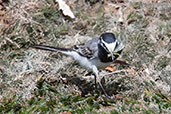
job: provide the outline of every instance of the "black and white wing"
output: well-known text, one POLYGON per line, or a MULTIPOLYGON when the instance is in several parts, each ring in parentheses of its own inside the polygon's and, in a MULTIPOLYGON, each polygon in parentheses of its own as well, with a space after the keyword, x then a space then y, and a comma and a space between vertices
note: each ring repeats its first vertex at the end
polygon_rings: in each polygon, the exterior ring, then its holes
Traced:
POLYGON ((95 38, 87 42, 83 45, 79 45, 75 46, 73 50, 74 50, 80 54, 80 55, 89 58, 87 59, 92 59, 96 57, 97 57, 98 51, 98 38, 95 38))

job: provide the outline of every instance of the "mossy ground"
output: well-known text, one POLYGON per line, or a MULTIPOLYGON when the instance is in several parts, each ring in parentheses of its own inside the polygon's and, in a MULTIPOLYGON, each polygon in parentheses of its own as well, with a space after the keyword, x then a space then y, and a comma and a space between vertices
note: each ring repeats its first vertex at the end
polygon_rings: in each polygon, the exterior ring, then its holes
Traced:
POLYGON ((65 114, 98 113, 106 114, 135 113, 151 114, 162 113, 171 113, 171 38, 171 2, 168 0, 149 0, 151 1, 130 0, 113 2, 112 0, 102 2, 97 0, 69 1, 67 3, 71 8, 77 19, 71 19, 63 15, 58 9, 58 5, 51 0, 45 0, 19 1, 15 0, 11 1, 2 0, 0 6, 0 93, 0 113, 61 113, 65 114), (103 100, 103 94, 94 90, 94 82, 92 73, 88 74, 86 70, 82 68, 71 58, 61 54, 31 49, 29 46, 35 44, 43 44, 62 47, 71 47, 76 44, 83 43, 95 36, 99 36, 101 33, 109 31, 115 33, 118 38, 122 40, 125 45, 124 51, 119 59, 127 62, 131 66, 126 66, 119 64, 115 65, 116 71, 123 71, 113 74, 108 74, 109 72, 104 70, 100 73, 105 76, 102 82, 108 94, 112 96, 115 95, 117 100, 113 101, 103 100))

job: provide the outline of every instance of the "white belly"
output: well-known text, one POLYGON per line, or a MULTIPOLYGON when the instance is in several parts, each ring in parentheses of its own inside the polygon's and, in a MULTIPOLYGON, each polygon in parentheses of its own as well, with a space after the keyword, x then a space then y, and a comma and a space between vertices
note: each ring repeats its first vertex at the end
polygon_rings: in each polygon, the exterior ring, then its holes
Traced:
POLYGON ((78 59, 82 61, 78 61, 82 67, 92 70, 92 66, 96 66, 98 70, 99 69, 105 69, 107 67, 111 64, 112 64, 112 62, 104 63, 102 62, 98 59, 97 58, 89 60, 87 58, 81 57, 81 59, 78 59))
POLYGON ((76 61, 78 61, 81 66, 89 70, 90 70, 94 69, 91 67, 95 66, 99 69, 103 69, 110 65, 112 62, 104 63, 100 61, 100 60, 96 58, 88 60, 88 59, 82 56, 81 56, 77 53, 73 51, 71 52, 66 52, 65 54, 72 56, 76 61))
POLYGON ((82 56, 81 56, 77 53, 73 51, 71 52, 67 52, 66 54, 71 56, 78 62, 79 62, 80 65, 84 68, 89 69, 87 70, 92 70, 92 65, 90 61, 86 58, 82 56))

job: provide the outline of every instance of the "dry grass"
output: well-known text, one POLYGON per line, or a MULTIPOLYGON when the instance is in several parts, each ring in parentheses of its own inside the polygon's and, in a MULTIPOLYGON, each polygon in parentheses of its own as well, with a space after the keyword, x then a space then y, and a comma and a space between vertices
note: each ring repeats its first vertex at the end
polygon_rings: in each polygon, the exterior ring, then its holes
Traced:
POLYGON ((58 10, 58 5, 51 0, 31 0, 33 1, 25 0, 21 1, 13 0, 7 2, 0 0, 0 75, 0 111, 3 113, 58 113, 64 112, 71 113, 145 113, 170 113, 171 111, 171 55, 171 11, 171 3, 166 0, 153 0, 148 3, 146 0, 141 1, 137 0, 128 0, 124 2, 118 0, 117 2, 107 1, 103 3, 91 0, 91 2, 71 1, 66 2, 68 3, 76 17, 75 21, 62 15, 61 11, 58 10), (115 33, 117 37, 123 41, 126 47, 120 59, 126 61, 132 65, 129 66, 115 65, 117 70, 124 70, 114 74, 108 74, 107 70, 100 73, 106 75, 103 81, 107 91, 111 95, 116 95, 116 101, 111 101, 105 102, 101 96, 94 91, 94 82, 91 74, 86 75, 86 71, 79 66, 72 58, 64 56, 59 53, 53 53, 27 48, 33 44, 43 44, 64 47, 71 47, 76 44, 84 42, 107 31, 115 33))

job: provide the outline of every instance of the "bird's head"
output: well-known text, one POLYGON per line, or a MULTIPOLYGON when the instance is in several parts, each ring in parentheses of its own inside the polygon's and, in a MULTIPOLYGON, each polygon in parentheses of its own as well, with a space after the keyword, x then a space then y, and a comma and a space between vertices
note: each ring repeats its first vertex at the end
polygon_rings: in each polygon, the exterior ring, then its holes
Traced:
POLYGON ((112 61, 113 61, 120 55, 122 50, 123 50, 124 46, 118 39, 116 39, 115 35, 112 33, 104 33, 100 36, 98 44, 108 53, 107 56, 109 59, 111 56, 112 61))

